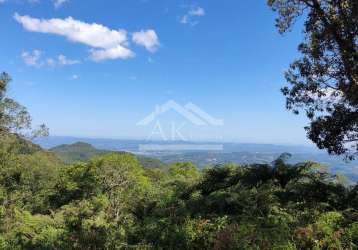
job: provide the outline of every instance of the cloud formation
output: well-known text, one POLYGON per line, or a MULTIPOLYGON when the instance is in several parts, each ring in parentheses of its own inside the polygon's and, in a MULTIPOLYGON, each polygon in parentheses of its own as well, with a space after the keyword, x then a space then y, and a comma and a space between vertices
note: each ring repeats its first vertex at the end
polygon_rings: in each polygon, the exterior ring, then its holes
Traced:
MULTIPOLYGON (((21 16, 15 12, 14 18, 18 22, 28 31, 35 32, 59 35, 65 37, 72 42, 84 44, 90 47, 90 58, 95 61, 100 61, 110 59, 127 59, 135 56, 134 52, 128 48, 129 44, 127 37, 127 31, 123 29, 114 30, 100 24, 94 23, 86 23, 79 20, 76 20, 71 17, 63 19, 53 18, 55 19, 41 19, 35 18, 25 15, 21 16)), ((154 30, 141 31, 133 33, 133 40, 136 44, 144 46, 149 51, 154 52, 159 44, 158 38, 154 30)))
POLYGON ((41 64, 40 60, 42 52, 39 50, 34 50, 31 52, 23 52, 21 55, 22 58, 25 64, 29 66, 37 66, 35 67, 41 66, 41 64))
POLYGON ((71 76, 71 79, 74 80, 78 80, 79 79, 79 75, 75 74, 71 76))
POLYGON ((31 52, 26 51, 21 54, 21 56, 25 64, 29 66, 39 67, 44 66, 63 66, 72 65, 80 63, 80 61, 67 58, 66 56, 61 54, 56 57, 57 58, 52 58, 42 59, 42 51, 36 49, 31 52))
POLYGON ((65 56, 61 54, 60 54, 57 59, 58 59, 58 64, 63 65, 71 65, 80 63, 80 61, 79 60, 75 60, 69 59, 65 56))
POLYGON ((142 30, 138 32, 134 32, 132 35, 132 39, 135 44, 144 46, 147 50, 151 52, 155 52, 158 48, 160 44, 159 45, 159 40, 157 35, 155 31, 151 29, 149 30, 142 30))
POLYGON ((56 9, 61 7, 61 6, 67 2, 69 2, 69 0, 53 0, 54 5, 56 9))
POLYGON ((191 16, 204 16, 205 14, 205 10, 203 8, 199 7, 193 7, 189 10, 188 14, 191 16))
MULTIPOLYGON (((31 4, 35 4, 39 3, 39 0, 26 0, 27 2, 31 4)), ((11 2, 8 0, 0 0, 0 4, 7 2, 11 2)))
POLYGON ((190 6, 189 9, 185 15, 183 15, 180 21, 183 24, 188 24, 195 25, 199 22, 194 20, 194 17, 201 17, 206 15, 205 11, 202 7, 196 6, 190 6))

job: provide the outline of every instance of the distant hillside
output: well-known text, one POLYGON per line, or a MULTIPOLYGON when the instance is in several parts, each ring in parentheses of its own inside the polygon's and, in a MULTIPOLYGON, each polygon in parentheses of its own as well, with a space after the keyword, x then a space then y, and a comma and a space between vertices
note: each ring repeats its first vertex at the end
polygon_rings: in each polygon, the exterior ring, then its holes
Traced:
MULTIPOLYGON (((48 137, 42 137, 34 139, 34 143, 38 144, 43 148, 47 149, 64 144, 72 144, 78 142, 83 142, 88 143, 99 149, 117 151, 136 152, 140 153, 139 149, 139 145, 144 144, 157 144, 161 145, 177 143, 184 143, 181 141, 157 141, 137 140, 94 138, 67 137, 55 136, 50 136, 48 137)), ((280 145, 270 144, 248 143, 219 143, 223 145, 223 153, 239 152, 262 153, 280 154, 284 152, 289 152, 293 154, 304 153, 310 154, 325 153, 324 151, 320 151, 311 146, 297 145, 280 145)), ((212 143, 216 144, 219 142, 193 142, 185 141, 185 144, 212 144, 212 143)))
MULTIPOLYGON (((232 152, 228 153, 218 152, 195 152, 176 154, 167 154, 151 155, 151 157, 156 157, 164 163, 169 164, 176 162, 191 162, 199 168, 216 165, 221 165, 229 163, 242 164, 252 164, 256 163, 267 164, 272 162, 279 157, 281 153, 250 152, 249 152, 241 151, 243 152, 232 152)), ((307 161, 315 161, 327 166, 332 173, 338 173, 346 175, 351 181, 358 181, 358 161, 344 162, 341 157, 330 156, 322 153, 318 154, 296 153, 291 156, 288 160, 289 163, 294 164, 307 161)))
POLYGON ((73 144, 65 144, 51 148, 49 151, 54 152, 63 162, 68 163, 79 162, 77 161, 85 162, 94 157, 95 156, 106 154, 112 152, 110 151, 97 149, 90 144, 82 142, 77 142, 73 144))
MULTIPOLYGON (((65 163, 70 164, 76 162, 85 162, 89 161, 93 157, 115 152, 118 153, 128 153, 123 151, 114 151, 97 149, 90 144, 82 142, 77 142, 73 144, 65 144, 54 147, 48 150, 55 154, 65 163)), ((144 156, 136 156, 143 167, 148 168, 162 168, 166 166, 164 163, 157 159, 144 156)))
POLYGON ((358 161, 344 162, 342 157, 330 156, 326 153, 315 150, 312 150, 308 147, 255 144, 240 144, 226 143, 222 152, 207 151, 187 152, 183 151, 173 152, 147 152, 146 156, 142 156, 138 150, 138 146, 141 141, 129 140, 86 139, 82 140, 86 142, 70 144, 74 142, 75 138, 59 137, 52 137, 48 138, 43 138, 36 142, 46 149, 49 142, 54 143, 58 143, 65 140, 67 145, 62 145, 49 149, 54 152, 66 163, 72 163, 76 161, 87 161, 94 156, 114 152, 130 152, 136 155, 143 166, 147 168, 162 168, 174 162, 191 162, 200 168, 211 165, 230 163, 244 164, 261 163, 270 163, 280 155, 285 152, 291 153, 292 157, 289 162, 294 163, 310 160, 319 162, 329 167, 332 173, 342 173, 348 177, 353 181, 358 181, 358 161))

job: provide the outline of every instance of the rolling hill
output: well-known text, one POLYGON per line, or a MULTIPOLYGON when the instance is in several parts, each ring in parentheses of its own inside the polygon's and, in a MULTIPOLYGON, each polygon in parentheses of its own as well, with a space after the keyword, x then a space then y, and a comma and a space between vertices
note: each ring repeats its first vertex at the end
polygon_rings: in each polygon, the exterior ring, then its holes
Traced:
MULTIPOLYGON (((72 144, 63 144, 49 149, 49 151, 54 153, 60 159, 66 164, 70 164, 76 162, 88 162, 92 157, 99 156, 111 153, 130 154, 130 153, 122 151, 115 151, 98 149, 88 143, 82 142, 77 142, 72 144)), ((136 155, 137 158, 143 167, 148 168, 162 168, 166 165, 158 159, 144 156, 136 155)))

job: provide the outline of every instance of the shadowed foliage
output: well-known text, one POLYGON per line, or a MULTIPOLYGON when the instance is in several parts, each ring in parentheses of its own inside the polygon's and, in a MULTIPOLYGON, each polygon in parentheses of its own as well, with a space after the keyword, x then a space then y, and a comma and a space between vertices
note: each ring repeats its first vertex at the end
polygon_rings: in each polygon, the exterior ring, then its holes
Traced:
POLYGON ((306 128, 308 137, 321 149, 325 149, 332 154, 343 154, 352 159, 358 152, 358 21, 358 2, 354 0, 268 0, 268 4, 278 13, 277 24, 279 31, 283 33, 291 29, 295 22, 300 18, 304 18, 304 40, 298 48, 303 57, 293 62, 285 75, 287 81, 290 85, 281 89, 287 100, 287 108, 297 114, 303 109, 311 122, 306 128))

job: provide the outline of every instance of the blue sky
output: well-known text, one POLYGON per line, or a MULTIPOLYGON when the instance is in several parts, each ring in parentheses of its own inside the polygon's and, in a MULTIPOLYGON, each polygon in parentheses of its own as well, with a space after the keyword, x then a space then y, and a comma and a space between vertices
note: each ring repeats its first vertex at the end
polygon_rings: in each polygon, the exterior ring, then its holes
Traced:
MULTIPOLYGON (((296 116, 285 110, 285 101, 279 90, 284 83, 283 72, 298 55, 297 46, 302 38, 299 25, 290 33, 280 36, 274 26, 275 14, 266 6, 265 1, 241 1, 233 0, 219 1, 133 0, 84 1, 76 0, 61 1, 39 0, 0 0, 0 32, 2 36, 0 43, 0 70, 10 73, 13 78, 9 94, 28 108, 34 119, 34 123, 46 123, 52 135, 61 135, 118 138, 146 138, 150 128, 140 128, 135 124, 152 111, 155 106, 173 100, 181 105, 192 102, 214 117, 224 119, 224 126, 216 129, 224 141, 298 144, 307 143, 303 127, 308 123, 303 116, 296 116)), ((200 139, 213 140, 213 132, 205 128, 199 128, 200 139)), ((167 122, 176 119, 172 114, 162 120, 167 122)))

